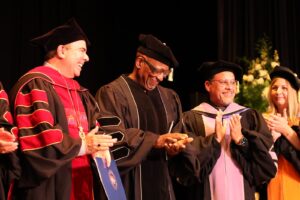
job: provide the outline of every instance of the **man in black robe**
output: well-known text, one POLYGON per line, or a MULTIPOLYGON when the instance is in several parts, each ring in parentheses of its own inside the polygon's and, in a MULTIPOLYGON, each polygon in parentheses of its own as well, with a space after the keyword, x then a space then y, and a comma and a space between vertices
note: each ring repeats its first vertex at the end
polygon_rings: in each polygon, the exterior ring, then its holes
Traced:
POLYGON ((178 96, 173 90, 160 86, 159 83, 170 74, 170 66, 175 67, 178 63, 170 48, 154 36, 141 34, 139 38, 140 42, 136 55, 134 68, 131 74, 122 75, 112 82, 100 88, 96 95, 96 99, 99 105, 102 117, 119 116, 121 123, 116 127, 107 127, 106 131, 118 137, 118 141, 115 147, 112 151, 117 162, 128 199, 133 200, 149 199, 164 200, 174 199, 174 193, 168 168, 168 161, 176 159, 187 152, 180 153, 191 140, 186 134, 174 133, 170 133, 174 124, 178 123, 181 115, 181 104, 178 96))
POLYGON ((90 61, 87 52, 88 39, 74 18, 66 23, 53 29, 47 33, 32 40, 33 43, 43 48, 45 55, 45 63, 41 66, 34 68, 21 77, 15 85, 11 93, 11 101, 13 105, 14 117, 16 124, 19 129, 20 158, 22 166, 22 174, 16 188, 15 195, 17 199, 28 200, 39 200, 43 199, 52 200, 86 200, 103 199, 99 196, 104 195, 92 155, 97 154, 109 163, 110 159, 109 147, 116 141, 111 136, 102 134, 104 132, 98 132, 99 125, 97 121, 99 117, 99 110, 93 96, 73 78, 80 76, 84 63, 90 61))
POLYGON ((200 164, 199 180, 192 185, 186 188, 180 199, 225 200, 254 200, 256 187, 270 180, 276 174, 276 167, 274 163, 276 156, 274 152, 269 151, 273 144, 272 137, 264 120, 261 114, 252 109, 244 107, 234 102, 234 98, 237 90, 237 82, 242 80, 242 68, 236 64, 224 61, 219 61, 215 62, 206 62, 202 64, 199 70, 201 92, 205 95, 206 100, 191 110, 184 113, 181 122, 174 130, 187 132, 194 138, 193 145, 197 150, 200 164))

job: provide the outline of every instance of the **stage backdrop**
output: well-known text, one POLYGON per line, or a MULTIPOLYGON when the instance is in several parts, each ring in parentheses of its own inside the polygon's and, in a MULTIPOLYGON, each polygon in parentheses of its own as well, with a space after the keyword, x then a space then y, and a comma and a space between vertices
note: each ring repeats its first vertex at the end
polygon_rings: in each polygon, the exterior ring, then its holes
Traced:
POLYGON ((178 91, 185 111, 198 104, 198 97, 196 93, 198 89, 196 68, 204 61, 223 59, 235 62, 237 57, 246 56, 250 58, 255 56, 255 42, 264 33, 270 36, 274 46, 279 51, 281 63, 289 66, 298 72, 299 58, 299 17, 300 3, 296 0, 283 1, 279 0, 214 0, 202 2, 190 1, 146 1, 142 3, 138 1, 64 0, 13 0, 6 2, 7 6, 2 8, 0 16, 1 27, 0 36, 2 40, 1 59, 2 63, 0 79, 8 91, 21 75, 35 66, 42 64, 43 59, 39 50, 30 44, 29 40, 63 23, 72 17, 76 18, 88 36, 92 44, 88 50, 90 62, 85 65, 82 74, 79 80, 82 85, 90 89, 93 95, 99 87, 113 80, 123 73, 128 73, 132 70, 138 35, 142 33, 151 33, 169 45, 173 50, 180 64, 179 68, 175 70, 174 83, 162 83, 178 91))

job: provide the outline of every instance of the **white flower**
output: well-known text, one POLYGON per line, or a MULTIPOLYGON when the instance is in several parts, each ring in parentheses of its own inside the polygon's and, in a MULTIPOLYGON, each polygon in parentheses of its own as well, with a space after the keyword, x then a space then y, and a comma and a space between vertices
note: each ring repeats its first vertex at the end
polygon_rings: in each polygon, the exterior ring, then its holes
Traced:
POLYGON ((246 82, 248 81, 248 76, 247 75, 243 75, 243 81, 247 81, 246 82))
POLYGON ((252 82, 254 80, 254 76, 251 74, 249 75, 248 76, 248 82, 252 82))
POLYGON ((261 60, 261 65, 265 66, 267 63, 266 59, 265 61, 264 59, 262 62, 261 60))
POLYGON ((252 85, 255 86, 258 84, 257 81, 257 79, 256 79, 252 81, 252 85))
POLYGON ((271 63, 272 68, 276 68, 274 67, 279 66, 279 63, 274 61, 272 62, 271 63))
POLYGON ((249 61, 248 69, 247 73, 243 77, 244 83, 241 88, 240 96, 243 95, 243 97, 238 100, 242 101, 241 104, 248 105, 252 105, 254 108, 264 112, 266 108, 264 108, 267 104, 267 96, 269 89, 268 87, 270 83, 270 79, 269 74, 272 69, 276 66, 280 65, 278 52, 275 49, 273 56, 270 56, 269 51, 271 47, 267 39, 259 40, 259 56, 254 59, 250 60, 249 61))
POLYGON ((256 83, 257 81, 257 84, 262 85, 264 84, 264 79, 262 78, 258 78, 260 79, 257 79, 256 83))
POLYGON ((262 68, 261 64, 257 63, 256 63, 254 67, 255 70, 260 70, 262 68))
POLYGON ((266 77, 268 75, 268 71, 266 70, 260 70, 259 73, 259 77, 266 77))

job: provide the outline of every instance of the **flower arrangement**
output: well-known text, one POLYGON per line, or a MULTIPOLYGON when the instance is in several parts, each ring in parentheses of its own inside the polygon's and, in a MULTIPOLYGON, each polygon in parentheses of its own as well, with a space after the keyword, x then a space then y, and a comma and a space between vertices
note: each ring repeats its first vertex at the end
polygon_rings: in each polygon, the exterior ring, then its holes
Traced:
POLYGON ((268 106, 267 97, 268 88, 270 84, 270 79, 269 74, 275 66, 279 65, 279 58, 277 50, 274 50, 272 55, 272 45, 268 37, 265 35, 257 41, 256 48, 258 53, 258 57, 249 61, 247 58, 243 57, 240 61, 247 70, 243 77, 243 83, 239 85, 239 90, 236 99, 236 101, 242 105, 255 109, 261 112, 265 112, 268 106))

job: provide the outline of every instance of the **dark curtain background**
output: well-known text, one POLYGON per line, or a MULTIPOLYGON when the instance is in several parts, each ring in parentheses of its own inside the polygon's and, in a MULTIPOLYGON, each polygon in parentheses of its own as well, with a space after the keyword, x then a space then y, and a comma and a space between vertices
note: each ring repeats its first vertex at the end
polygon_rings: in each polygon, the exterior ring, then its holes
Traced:
POLYGON ((74 16, 88 36, 92 44, 88 50, 90 61, 85 65, 81 75, 78 79, 81 84, 89 89, 93 95, 99 87, 113 80, 123 73, 128 73, 132 70, 138 35, 142 33, 151 33, 169 45, 173 50, 180 64, 179 68, 175 70, 174 83, 164 82, 163 84, 175 89, 180 96, 184 110, 190 109, 197 104, 199 100, 196 70, 203 61, 215 60, 219 58, 231 61, 237 61, 237 58, 246 56, 252 59, 255 55, 255 44, 258 38, 264 33, 269 36, 273 43, 273 47, 279 51, 281 63, 299 72, 299 22, 300 1, 294 0, 212 0, 203 2, 189 1, 172 1, 168 0, 162 1, 123 1, 79 0, 23 0, 6 2, 6 6, 1 6, 0 19, 0 36, 2 40, 1 51, 1 69, 0 78, 8 92, 22 74, 36 66, 42 64, 42 56, 39 50, 30 44, 29 40, 65 22, 74 16))
POLYGON ((299 58, 300 52, 300 37, 299 33, 300 29, 300 1, 294 0, 218 0, 218 56, 221 58, 232 61, 236 61, 243 56, 247 56, 249 58, 255 58, 256 56, 255 45, 258 39, 262 37, 264 33, 270 38, 274 49, 278 49, 281 65, 289 67, 299 74, 300 70, 300 62, 299 58))
POLYGON ((174 83, 165 82, 164 84, 174 89, 179 93, 185 110, 190 108, 194 97, 194 93, 197 89, 195 69, 200 65, 203 60, 217 59, 217 0, 212 0, 206 3, 191 1, 142 1, 121 1, 81 0, 21 0, 17 1, 8 1, 6 7, 2 7, 0 15, 2 45, 1 56, 2 64, 0 78, 8 92, 18 78, 33 67, 42 64, 42 56, 39 50, 30 44, 29 40, 46 32, 54 27, 62 24, 74 16, 88 36, 92 44, 88 50, 90 61, 85 65, 79 80, 82 85, 90 89, 94 95, 98 88, 116 78, 121 74, 131 72, 137 44, 137 38, 140 33, 149 33, 156 36, 171 47, 180 64, 179 68, 175 70, 174 83))

